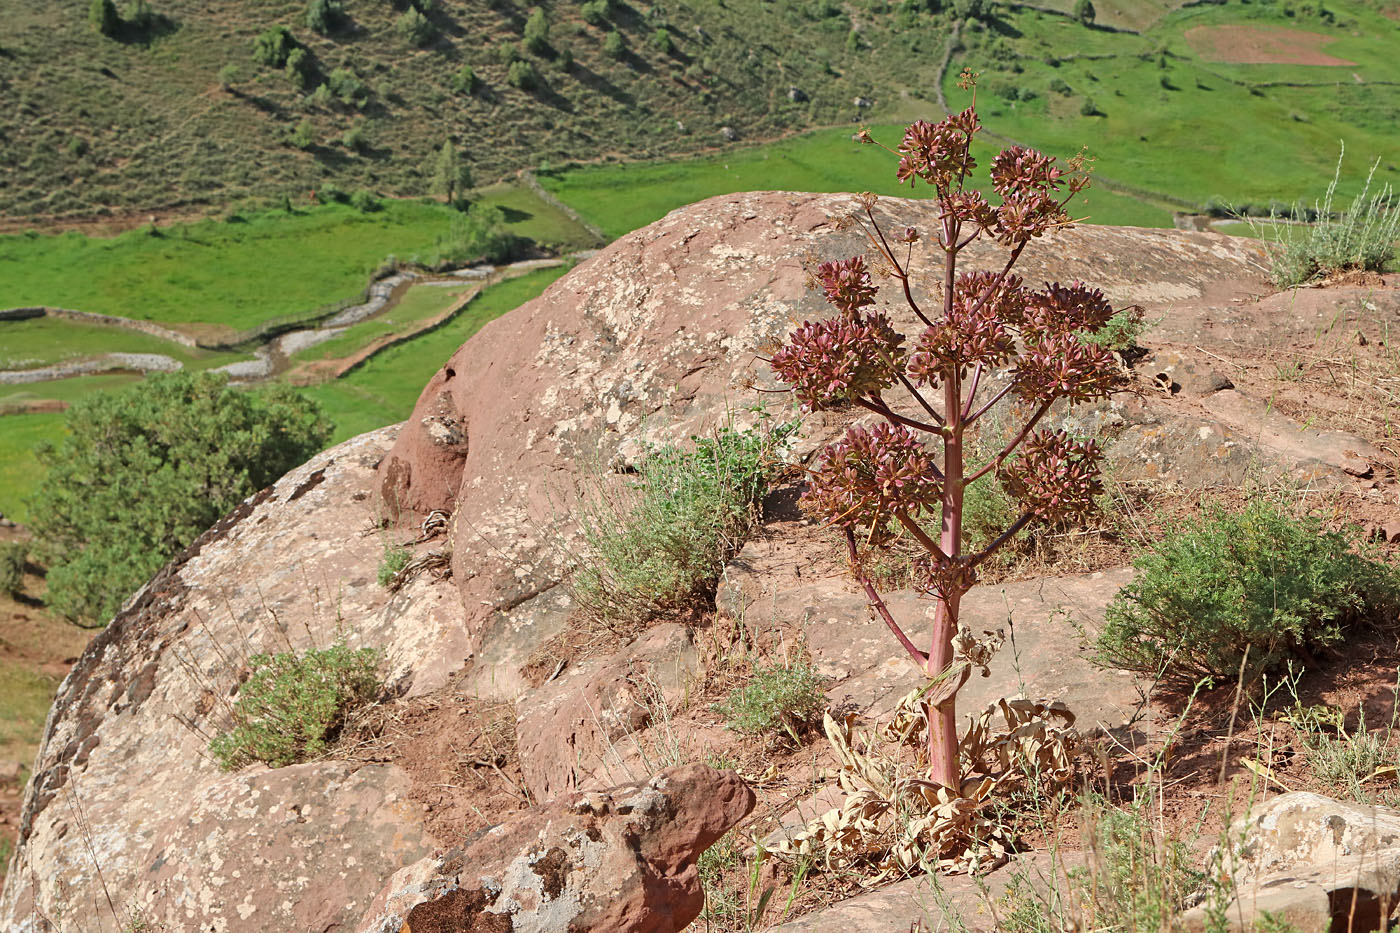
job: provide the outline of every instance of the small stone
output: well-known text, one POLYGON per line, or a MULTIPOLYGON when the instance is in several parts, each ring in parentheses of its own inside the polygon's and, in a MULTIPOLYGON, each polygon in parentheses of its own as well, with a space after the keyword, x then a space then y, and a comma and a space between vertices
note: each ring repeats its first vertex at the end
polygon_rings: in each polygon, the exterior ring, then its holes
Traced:
POLYGON ((732 127, 727 125, 720 128, 719 133, 726 141, 736 141, 738 138, 738 132, 732 127))

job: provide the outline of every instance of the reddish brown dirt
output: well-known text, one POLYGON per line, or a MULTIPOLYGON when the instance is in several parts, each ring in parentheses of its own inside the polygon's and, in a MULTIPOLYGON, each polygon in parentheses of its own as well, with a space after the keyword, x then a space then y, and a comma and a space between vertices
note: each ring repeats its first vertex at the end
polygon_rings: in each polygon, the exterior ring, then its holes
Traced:
MULTIPOLYGON (((94 632, 80 629, 45 610, 40 599, 44 591, 43 578, 31 560, 19 597, 0 593, 0 672, 11 672, 22 678, 31 673, 38 673, 51 682, 55 690, 94 632)), ((0 855, 4 854, 17 838, 23 784, 37 749, 39 735, 12 734, 7 727, 0 735, 0 855)), ((27 541, 30 535, 22 528, 0 528, 0 542, 27 541)), ((9 689, 9 681, 0 676, 0 691, 9 689)), ((4 876, 6 859, 0 859, 0 883, 4 876)))
POLYGON ((352 724, 338 753, 355 760, 392 761, 408 773, 412 782, 411 799, 425 808, 428 828, 444 844, 453 844, 501 822, 508 813, 528 806, 515 748, 515 713, 511 705, 485 703, 451 686, 426 696, 391 702, 373 708, 352 724))
POLYGON ((1332 36, 1276 26, 1219 25, 1194 27, 1183 34, 1190 45, 1207 61, 1247 64, 1283 64, 1333 66, 1351 66, 1354 62, 1325 54, 1321 48, 1336 39, 1332 36))

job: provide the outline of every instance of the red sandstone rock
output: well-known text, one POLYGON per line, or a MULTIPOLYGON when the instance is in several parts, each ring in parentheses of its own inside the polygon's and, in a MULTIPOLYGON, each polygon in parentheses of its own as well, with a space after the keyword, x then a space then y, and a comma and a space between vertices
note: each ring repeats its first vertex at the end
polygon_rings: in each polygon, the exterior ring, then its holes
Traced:
POLYGON ((492 829, 474 841, 438 857, 426 859, 395 874, 358 926, 360 933, 506 933, 528 930, 544 933, 678 933, 700 914, 704 902, 696 862, 699 855, 753 809, 755 795, 733 771, 719 772, 701 764, 667 769, 648 781, 621 785, 605 791, 572 794, 492 829))

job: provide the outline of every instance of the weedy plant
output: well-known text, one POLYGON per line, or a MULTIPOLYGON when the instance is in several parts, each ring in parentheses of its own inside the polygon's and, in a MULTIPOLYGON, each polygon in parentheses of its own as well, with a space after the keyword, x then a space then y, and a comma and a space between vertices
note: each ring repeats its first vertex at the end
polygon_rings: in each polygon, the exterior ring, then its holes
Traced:
POLYGON ((1107 609, 1104 628, 1097 638, 1098 657, 1105 665, 1188 681, 1205 677, 1226 683, 1243 672, 1247 681, 1307 659, 1314 650, 1337 644, 1351 626, 1394 619, 1400 612, 1400 572, 1366 555, 1360 542, 1342 532, 1324 532, 1318 518, 1294 518, 1279 503, 1258 497, 1239 513, 1229 513, 1219 504, 1207 504, 1201 514, 1182 522, 1135 562, 1139 574, 1115 596, 1107 609))
POLYGON ((800 743, 800 732, 819 720, 827 704, 822 689, 822 680, 808 659, 769 664, 756 664, 751 678, 747 684, 732 691, 725 701, 714 706, 715 710, 726 717, 735 731, 751 734, 784 734, 795 743, 800 743))
POLYGON ((781 444, 797 428, 794 423, 767 429, 741 430, 728 424, 707 437, 694 437, 688 447, 669 446, 654 451, 637 466, 636 482, 621 491, 601 483, 580 493, 578 512, 582 534, 589 553, 574 572, 573 589, 580 606, 591 617, 610 629, 636 626, 665 613, 682 611, 713 591, 726 560, 735 553, 752 528, 781 444))
POLYGON ((380 565, 377 572, 377 581, 380 586, 388 586, 397 574, 405 568, 411 559, 412 553, 409 549, 403 546, 386 543, 380 565))
MULTIPOLYGON (((873 270, 893 283, 900 300, 924 328, 910 346, 877 302, 878 290, 864 256, 821 264, 814 275, 838 316, 799 327, 773 356, 772 368, 810 411, 855 405, 880 416, 876 427, 855 426, 822 453, 802 500, 807 511, 844 530, 852 570, 874 609, 928 682, 918 697, 926 722, 927 779, 958 798, 961 782, 955 698, 975 662, 954 656, 961 598, 976 582, 978 568, 1027 525, 1086 513, 1100 492, 1098 444, 1058 430, 1035 430, 1056 402, 1078 403, 1106 397, 1121 385, 1121 368, 1111 352, 1085 338, 1104 329, 1116 312, 1101 292, 1079 283, 1032 289, 1011 271, 1027 246, 1047 232, 1072 225, 1064 206, 1089 183, 1082 156, 1061 169, 1051 157, 1016 145, 993 158, 989 174, 1000 203, 995 206, 967 183, 977 165, 969 150, 981 125, 974 105, 936 124, 920 121, 909 126, 898 151, 897 179, 934 187, 939 217, 928 234, 913 227, 887 233, 876 219, 874 195, 864 195, 848 221, 865 232, 874 254, 873 270), (924 548, 915 585, 936 603, 927 651, 917 645, 891 614, 862 568, 862 550, 887 544, 895 526, 924 548), (998 536, 977 552, 965 552, 964 511, 968 486, 994 474, 1017 501, 1019 514, 998 536), (984 463, 966 463, 968 432, 992 407, 1010 395, 1028 405, 1028 414, 1002 449, 984 463), (933 308, 917 300, 911 253, 925 241, 939 254, 933 308), (962 252, 978 238, 996 243, 1005 253, 997 271, 968 272, 959 268, 962 252), (999 389, 990 387, 997 372, 1006 374, 999 389)), ((973 76, 965 71, 963 87, 972 87, 973 76)))
MULTIPOLYGON (((1269 244, 1270 278, 1276 286, 1289 287, 1353 270, 1382 272, 1393 259, 1397 241, 1400 237, 1400 210, 1394 203, 1394 191, 1388 183, 1373 190, 1373 179, 1380 160, 1373 163, 1362 188, 1346 210, 1336 214, 1334 200, 1344 154, 1344 144, 1333 176, 1321 200, 1315 203, 1316 222, 1310 225, 1292 223, 1272 209, 1267 221, 1248 220, 1252 230, 1269 244)), ((1290 213, 1296 217, 1310 213, 1296 205, 1290 213)))
POLYGON ((325 649, 311 649, 302 654, 285 653, 256 655, 249 659, 251 673, 239 689, 238 698, 231 711, 232 727, 210 742, 210 752, 222 770, 235 770, 258 760, 277 768, 323 755, 351 712, 356 708, 374 700, 381 688, 378 672, 380 654, 371 648, 353 650, 341 640, 325 649))

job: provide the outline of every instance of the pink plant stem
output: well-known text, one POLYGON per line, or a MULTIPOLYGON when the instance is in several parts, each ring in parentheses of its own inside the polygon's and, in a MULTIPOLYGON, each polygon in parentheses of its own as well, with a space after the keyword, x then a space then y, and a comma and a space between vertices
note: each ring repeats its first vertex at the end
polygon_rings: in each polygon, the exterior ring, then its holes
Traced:
POLYGON ((854 574, 864 591, 870 604, 881 617, 892 633, 918 666, 923 667, 927 662, 927 656, 917 648, 894 619, 878 593, 861 568, 853 531, 847 527, 846 536, 851 566, 854 574))
MULTIPOLYGON (((961 517, 963 498, 962 398, 960 380, 955 370, 944 379, 944 409, 947 422, 944 434, 944 471, 941 546, 946 561, 956 561, 961 552, 961 517)), ((956 729, 956 694, 926 709, 929 723, 928 741, 930 780, 951 788, 958 788, 960 775, 956 729)), ((954 581, 937 596, 931 646, 926 671, 931 679, 948 670, 952 662, 952 638, 957 629, 960 594, 954 581)), ((958 222, 950 217, 944 219, 942 240, 946 244, 944 286, 944 316, 952 312, 957 254, 958 222)))
POLYGON ((1048 411, 1054 400, 1044 402, 1041 406, 1021 430, 1003 449, 998 455, 967 478, 966 483, 972 483, 1001 464, 1029 434, 1048 411))

